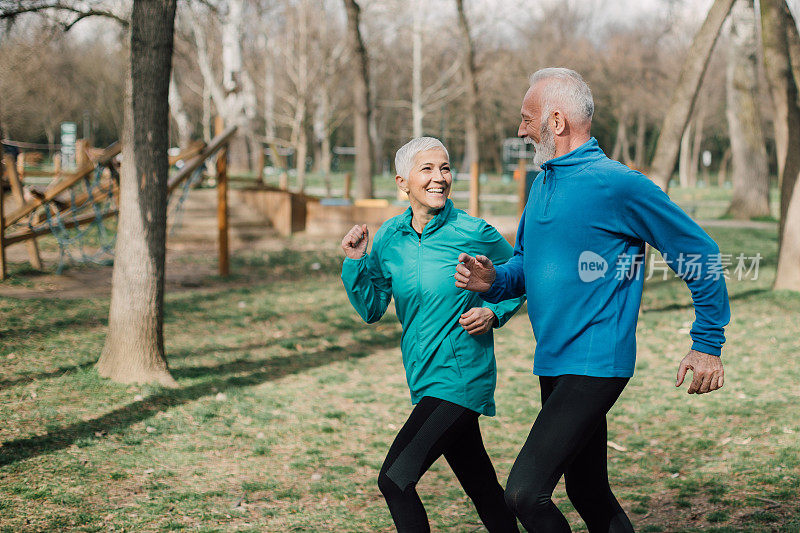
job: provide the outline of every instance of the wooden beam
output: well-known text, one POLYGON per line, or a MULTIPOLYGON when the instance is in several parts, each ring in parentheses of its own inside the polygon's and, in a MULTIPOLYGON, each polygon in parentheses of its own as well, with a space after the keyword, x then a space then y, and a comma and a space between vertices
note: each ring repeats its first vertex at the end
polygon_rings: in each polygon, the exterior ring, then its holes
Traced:
MULTIPOLYGON (((51 232, 49 227, 42 227, 31 230, 30 228, 5 237, 4 242, 5 246, 28 240, 51 232)), ((91 213, 62 223, 64 228, 71 228, 95 221, 96 216, 94 213, 91 213)), ((101 220, 118 214, 118 209, 113 209, 101 215, 101 220)))
POLYGON ((175 165, 178 161, 187 160, 195 156, 201 152, 205 147, 205 143, 198 141, 199 142, 192 143, 187 149, 180 153, 174 156, 169 156, 169 165, 171 166, 175 165))
MULTIPOLYGON (((22 185, 13 163, 13 159, 9 156, 5 156, 4 161, 6 166, 9 170, 8 177, 11 187, 12 193, 20 206, 24 206, 25 202, 22 185)), ((42 270, 43 266, 35 238, 32 238, 27 242, 30 265, 36 270, 42 270)))
POLYGON ((171 177, 168 183, 168 192, 170 193, 184 181, 189 178, 192 174, 201 164, 218 150, 222 145, 227 143, 236 131, 237 126, 231 126, 216 137, 196 156, 188 161, 176 174, 171 177))
MULTIPOLYGON (((91 165, 80 169, 73 174, 68 174, 61 180, 51 188, 40 198, 33 199, 11 213, 5 219, 5 226, 7 227, 21 219, 33 211, 38 207, 52 200, 60 194, 92 172, 95 167, 91 165)), ((109 162, 114 157, 119 154, 121 148, 119 143, 115 142, 104 151, 104 155, 98 159, 98 165, 103 165, 109 162)))

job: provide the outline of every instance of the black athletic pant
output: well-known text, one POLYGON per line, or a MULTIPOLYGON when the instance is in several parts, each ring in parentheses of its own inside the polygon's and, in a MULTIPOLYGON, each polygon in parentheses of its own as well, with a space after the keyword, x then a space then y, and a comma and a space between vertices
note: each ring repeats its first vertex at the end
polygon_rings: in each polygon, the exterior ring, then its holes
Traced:
POLYGON ((615 402, 627 383, 628 378, 603 378, 574 375, 563 375, 556 377, 540 377, 542 408, 523 447, 510 472, 505 497, 509 506, 529 532, 570 532, 568 522, 552 501, 552 493, 561 476, 565 476, 566 490, 570 501, 586 523, 590 533, 634 532, 632 525, 610 489, 607 471, 607 437, 606 414, 615 402))
POLYGON ((465 491, 474 504, 481 519, 489 532, 518 532, 516 519, 506 505, 501 487, 490 459, 484 447, 478 422, 479 413, 447 401, 425 396, 415 407, 391 446, 379 475, 378 486, 386 500, 398 532, 429 532, 430 528, 425 510, 415 488, 420 478, 441 455, 445 457, 465 491))

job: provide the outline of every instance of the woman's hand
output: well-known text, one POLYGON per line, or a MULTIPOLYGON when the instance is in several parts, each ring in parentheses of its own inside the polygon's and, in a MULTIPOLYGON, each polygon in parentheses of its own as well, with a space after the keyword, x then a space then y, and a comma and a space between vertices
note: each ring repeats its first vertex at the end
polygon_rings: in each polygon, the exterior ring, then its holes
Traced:
POLYGON ((345 254, 348 258, 355 259, 359 259, 365 255, 369 239, 369 233, 367 225, 355 225, 344 237, 341 244, 345 254))
POLYGON ((471 335, 475 336, 484 334, 492 329, 496 322, 497 318, 493 311, 484 307, 475 307, 462 314, 459 320, 459 324, 471 335))

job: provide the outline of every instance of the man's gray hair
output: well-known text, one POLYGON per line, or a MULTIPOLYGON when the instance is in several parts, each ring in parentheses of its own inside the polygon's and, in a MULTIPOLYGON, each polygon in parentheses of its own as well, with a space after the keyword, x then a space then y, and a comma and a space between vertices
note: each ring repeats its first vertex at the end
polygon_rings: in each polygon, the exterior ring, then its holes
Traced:
POLYGON ((541 120, 544 124, 554 108, 560 106, 564 106, 564 111, 568 118, 581 122, 591 122, 594 110, 594 104, 592 94, 588 85, 578 73, 571 69, 550 67, 541 69, 530 76, 529 80, 531 88, 541 81, 547 82, 543 88, 542 99, 542 115, 541 120))
POLYGON ((442 142, 435 138, 431 137, 419 137, 413 139, 401 147, 397 152, 395 158, 395 166, 396 174, 407 179, 413 166, 415 156, 419 153, 434 149, 439 149, 444 151, 449 160, 449 154, 442 142))

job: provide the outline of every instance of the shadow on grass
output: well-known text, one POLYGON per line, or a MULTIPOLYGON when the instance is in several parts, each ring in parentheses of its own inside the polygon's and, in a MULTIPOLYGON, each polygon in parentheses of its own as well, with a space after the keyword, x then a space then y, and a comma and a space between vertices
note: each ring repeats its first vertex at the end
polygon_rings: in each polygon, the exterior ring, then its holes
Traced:
POLYGON ((52 371, 46 372, 41 372, 33 374, 28 374, 18 378, 12 379, 0 380, 0 390, 19 385, 27 384, 34 381, 58 377, 79 370, 85 369, 93 365, 95 361, 90 361, 77 365, 64 366, 52 371))
POLYGON ((129 404, 91 420, 74 423, 42 435, 6 441, 0 447, 0 467, 66 448, 81 439, 93 437, 96 432, 116 433, 161 411, 188 403, 204 396, 237 388, 254 386, 313 368, 352 358, 360 358, 373 349, 397 345, 400 331, 379 337, 374 337, 367 343, 354 343, 322 351, 277 357, 264 360, 251 360, 241 359, 216 365, 174 370, 175 378, 196 378, 206 376, 216 376, 211 380, 174 390, 166 389, 141 401, 129 404), (248 374, 231 376, 244 371, 248 374))

